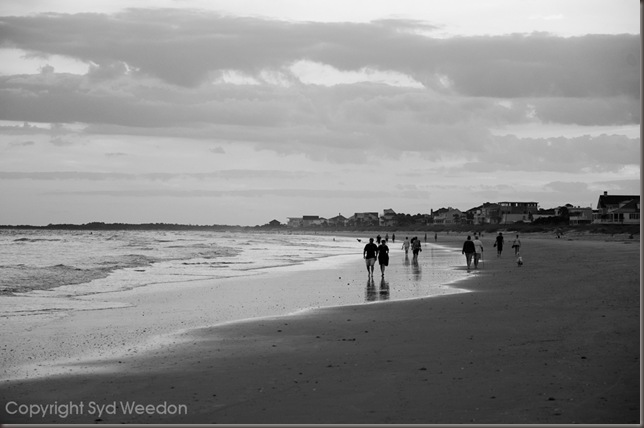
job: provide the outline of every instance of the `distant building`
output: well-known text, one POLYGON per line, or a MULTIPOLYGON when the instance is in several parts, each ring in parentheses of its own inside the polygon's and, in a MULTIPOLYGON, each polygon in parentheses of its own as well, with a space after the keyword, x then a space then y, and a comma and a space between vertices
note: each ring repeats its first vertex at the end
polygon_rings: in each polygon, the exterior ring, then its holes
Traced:
POLYGON ((538 209, 538 202, 499 202, 500 218, 500 224, 506 224, 518 222, 531 222, 533 219, 533 215, 537 213, 538 209))
POLYGON ((475 207, 465 211, 465 214, 467 219, 467 223, 470 224, 483 224, 485 219, 482 215, 482 210, 480 205, 479 207, 475 207))
POLYGON ((489 224, 497 224, 501 221, 500 208, 500 204, 486 202, 482 205, 471 209, 466 211, 465 213, 469 223, 476 225, 489 224))
POLYGON ((640 224, 640 195, 610 195, 605 191, 603 195, 600 195, 597 206, 597 210, 593 214, 593 223, 600 224, 640 224))
POLYGON ((356 226, 379 226, 379 216, 377 212, 364 212, 362 213, 355 213, 349 220, 349 224, 356 226))
POLYGON ((550 208, 552 209, 541 209, 532 215, 533 221, 543 218, 547 218, 556 217, 558 216, 558 214, 554 208, 550 208))
POLYGON ((346 226, 347 224, 347 218, 343 216, 339 213, 338 216, 337 216, 327 219, 327 224, 331 226, 346 226))
POLYGON ((394 209, 384 209, 383 214, 380 218, 379 221, 379 225, 382 226, 396 226, 396 213, 392 210, 394 209))
POLYGON ((318 226, 319 226, 326 223, 326 219, 320 217, 316 215, 310 215, 306 216, 305 214, 302 219, 303 227, 318 226))
POLYGON ((432 217, 434 224, 453 224, 460 223, 463 218, 465 218, 464 213, 457 209, 450 207, 446 208, 441 208, 435 211, 432 210, 432 217))
POLYGON ((288 217, 288 221, 287 226, 291 228, 294 228, 303 227, 303 218, 301 217, 288 217))
POLYGON ((327 219, 314 215, 306 215, 302 217, 288 217, 288 221, 287 226, 293 228, 319 226, 323 225, 327 223, 327 219))
POLYGON ((569 221, 569 225, 590 224, 593 220, 593 211, 592 207, 568 207, 569 221))

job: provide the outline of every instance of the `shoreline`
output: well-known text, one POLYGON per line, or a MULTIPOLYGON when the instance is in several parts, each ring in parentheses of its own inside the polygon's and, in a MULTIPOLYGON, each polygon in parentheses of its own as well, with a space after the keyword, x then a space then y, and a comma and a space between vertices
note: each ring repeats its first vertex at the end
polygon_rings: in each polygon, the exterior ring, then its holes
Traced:
MULTIPOLYGON (((525 238, 522 254, 527 263, 519 269, 508 255, 500 259, 487 258, 483 270, 468 280, 465 288, 475 292, 425 298, 315 309, 302 313, 233 323, 184 332, 181 343, 119 361, 101 361, 97 364, 110 370, 109 374, 84 374, 2 384, 2 400, 41 402, 133 400, 144 403, 172 402, 188 404, 189 415, 104 415, 100 422, 161 423, 637 423, 639 416, 639 241, 609 242, 525 238)), ((86 414, 53 421, 75 423, 93 423, 92 415, 86 414)), ((37 421, 3 414, 3 423, 37 421)), ((462 237, 453 237, 452 246, 462 242, 462 237)))
MULTIPOLYGON (((164 283, 81 296, 71 300, 92 308, 104 305, 105 309, 65 310, 35 315, 4 317, 3 322, 7 330, 15 333, 4 339, 4 348, 12 351, 3 353, 1 381, 17 381, 75 372, 91 372, 98 361, 121 357, 126 358, 154 349, 177 338, 177 332, 200 328, 277 316, 285 316, 303 309, 360 304, 366 304, 363 269, 364 264, 359 254, 339 254, 291 265, 269 267, 261 272, 250 272, 246 275, 223 278, 179 281, 171 287, 164 283), (84 370, 78 367, 87 361, 84 370)), ((455 292, 447 285, 430 291, 439 294, 455 292)), ((395 288, 391 298, 396 299, 395 288)), ((403 253, 394 251, 394 255, 403 253)))

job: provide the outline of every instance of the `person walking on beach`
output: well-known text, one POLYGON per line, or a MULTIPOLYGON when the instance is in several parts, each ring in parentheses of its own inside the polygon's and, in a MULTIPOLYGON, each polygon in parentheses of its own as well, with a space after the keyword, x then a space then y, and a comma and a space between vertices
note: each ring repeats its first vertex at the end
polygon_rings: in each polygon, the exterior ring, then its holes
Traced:
POLYGON ((388 243, 389 239, 389 237, 388 233, 386 233, 384 241, 386 242, 384 243, 388 243))
POLYGON ((418 237, 413 237, 411 243, 413 255, 413 260, 417 260, 419 252, 421 252, 422 251, 420 239, 419 241, 418 237))
POLYGON ((381 240, 381 236, 379 233, 376 238, 376 241, 378 245, 380 244, 381 240))
POLYGON ((373 238, 369 238, 369 243, 365 245, 363 252, 363 256, 365 260, 366 266, 368 273, 372 278, 373 275, 374 267, 377 255, 378 250, 378 246, 373 242, 374 240, 373 238))
POLYGON ((407 255, 410 247, 410 242, 408 237, 406 237, 402 245, 402 249, 404 249, 405 253, 405 255, 407 255))
POLYGON ((462 254, 465 254, 466 258, 467 268, 469 272, 472 260, 472 259, 475 254, 476 250, 474 242, 471 240, 471 236, 468 235, 466 240, 463 245, 462 254))
POLYGON ((482 258, 483 249, 483 245, 478 236, 474 235, 474 240, 473 242, 475 247, 474 262, 474 266, 476 270, 478 267, 479 262, 482 258))
POLYGON ((518 255, 519 255, 520 251, 521 244, 518 233, 516 236, 516 238, 513 242, 512 247, 515 251, 515 256, 518 255))
POLYGON ((503 248, 503 244, 504 240, 503 236, 501 232, 500 231, 498 235, 496 238, 494 246, 495 247, 497 248, 497 257, 501 257, 502 252, 503 248))
POLYGON ((384 276, 386 266, 388 266, 389 258, 389 254, 388 256, 389 249, 384 240, 383 240, 377 249, 377 256, 380 267, 381 272, 381 276, 385 277, 384 276))
POLYGON ((435 242, 437 241, 437 234, 436 232, 434 236, 435 242))
POLYGON ((395 243, 395 234, 396 233, 392 234, 392 243, 395 243))

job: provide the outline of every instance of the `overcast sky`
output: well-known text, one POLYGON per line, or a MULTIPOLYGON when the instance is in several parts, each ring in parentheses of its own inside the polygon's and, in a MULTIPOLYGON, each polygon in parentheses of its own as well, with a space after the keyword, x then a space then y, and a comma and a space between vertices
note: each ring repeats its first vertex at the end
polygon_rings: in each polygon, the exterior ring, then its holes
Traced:
POLYGON ((640 194, 640 4, 632 0, 106 0, 3 0, 0 4, 0 225, 102 222, 255 225, 305 215, 330 217, 388 208, 413 215, 449 206, 465 210, 486 202, 535 201, 542 209, 570 204, 595 207, 600 193, 640 194))

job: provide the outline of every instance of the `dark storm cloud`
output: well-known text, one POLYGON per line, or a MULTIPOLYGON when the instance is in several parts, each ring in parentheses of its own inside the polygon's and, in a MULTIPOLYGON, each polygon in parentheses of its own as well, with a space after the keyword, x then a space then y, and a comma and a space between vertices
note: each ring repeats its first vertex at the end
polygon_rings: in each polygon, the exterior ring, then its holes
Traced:
MULTIPOLYGON (((203 139, 205 149, 214 144, 220 154, 228 144, 240 143, 286 155, 303 153, 310 159, 346 163, 367 163, 367 152, 398 159, 405 152, 417 152, 423 159, 438 160, 455 155, 468 160, 472 171, 522 170, 529 171, 614 171, 638 158, 639 142, 625 137, 610 136, 549 139, 527 139, 495 137, 488 130, 506 125, 535 122, 583 125, 631 125, 640 123, 639 86, 640 38, 635 35, 593 35, 565 38, 544 34, 436 39, 420 34, 428 25, 410 20, 384 20, 367 23, 290 22, 253 18, 238 18, 202 11, 132 9, 118 14, 46 14, 18 17, 0 17, 0 41, 4 47, 16 47, 35 55, 63 55, 88 63, 87 75, 59 74, 51 67, 43 67, 40 74, 0 76, 0 119, 32 122, 85 124, 85 130, 53 133, 51 142, 62 146, 96 133, 203 139), (301 84, 291 67, 300 60, 329 65, 340 71, 382 70, 401 73, 423 83, 424 87, 403 87, 367 82, 330 86, 301 84), (232 70, 256 81, 246 84, 221 83, 221 78, 232 70), (278 74, 287 84, 270 84, 264 74, 278 74)), ((27 124, 21 127, 0 127, 1 134, 50 133, 27 124)))
POLYGON ((177 85, 196 86, 220 70, 238 70, 254 75, 267 68, 278 69, 299 60, 308 60, 328 64, 342 70, 359 70, 365 67, 403 72, 430 86, 436 73, 447 76, 459 94, 510 98, 543 96, 560 97, 621 96, 639 97, 640 39, 635 35, 594 35, 566 38, 543 34, 433 39, 413 32, 420 24, 410 21, 378 21, 371 23, 299 23, 251 18, 236 18, 203 11, 149 10, 132 9, 115 15, 93 14, 46 14, 34 16, 0 18, 0 40, 4 46, 12 46, 40 55, 59 54, 97 65, 96 75, 115 73, 123 62, 131 69, 177 85))

